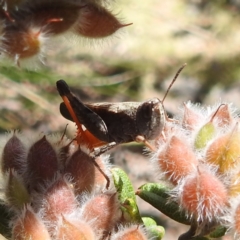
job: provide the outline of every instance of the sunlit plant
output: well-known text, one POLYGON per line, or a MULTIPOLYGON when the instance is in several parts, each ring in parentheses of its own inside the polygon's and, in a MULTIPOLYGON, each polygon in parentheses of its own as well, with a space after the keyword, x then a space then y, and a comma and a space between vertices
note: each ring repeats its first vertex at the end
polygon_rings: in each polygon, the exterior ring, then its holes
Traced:
MULTIPOLYGON (((110 165, 107 154, 93 157, 86 145, 67 138, 64 134, 53 136, 36 133, 34 137, 14 130, 7 134, 5 141, 1 142, 1 176, 4 193, 0 203, 0 231, 2 238, 19 240, 76 239, 107 239, 120 240, 135 239, 139 240, 152 239, 163 239, 164 229, 151 219, 140 216, 136 200, 137 195, 174 220, 190 226, 189 231, 181 235, 178 239, 207 239, 218 238, 229 232, 238 240, 240 233, 240 175, 239 146, 240 134, 238 120, 235 109, 229 103, 223 103, 210 107, 203 107, 187 102, 173 119, 166 122, 162 133, 150 143, 153 147, 149 149, 150 161, 158 176, 159 182, 145 184, 138 189, 134 189, 125 172, 110 165), (111 186, 106 187, 108 178, 111 186)), ((0 24, 1 37, 0 42, 1 56, 13 60, 18 66, 23 60, 38 57, 42 62, 49 42, 53 37, 70 32, 80 37, 89 38, 103 38, 111 35, 121 28, 128 25, 121 22, 106 6, 105 1, 55 0, 11 0, 1 1, 0 24)))

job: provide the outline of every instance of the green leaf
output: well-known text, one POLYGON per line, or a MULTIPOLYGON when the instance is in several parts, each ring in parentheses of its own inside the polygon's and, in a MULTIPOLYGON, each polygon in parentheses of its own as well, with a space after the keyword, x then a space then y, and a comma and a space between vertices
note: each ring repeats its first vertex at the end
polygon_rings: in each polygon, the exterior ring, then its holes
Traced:
POLYGON ((151 218, 147 217, 143 217, 142 219, 148 233, 149 236, 150 234, 150 239, 155 240, 160 240, 164 237, 165 233, 165 229, 161 226, 157 226, 156 222, 151 218))
POLYGON ((150 239, 153 240, 160 240, 164 237, 165 233, 165 229, 161 226, 152 226, 150 227, 146 227, 146 229, 148 233, 149 236, 150 234, 150 239))
POLYGON ((150 204, 169 217, 174 220, 183 224, 190 225, 191 221, 186 217, 186 213, 179 208, 179 204, 175 202, 171 202, 169 201, 169 197, 170 197, 168 193, 170 189, 163 184, 157 183, 148 183, 140 187, 136 193, 138 196, 150 204))
POLYGON ((117 190, 118 194, 119 200, 122 206, 122 211, 123 211, 126 218, 130 218, 130 221, 133 221, 138 223, 142 223, 141 217, 139 213, 138 207, 136 202, 136 198, 134 189, 126 173, 121 169, 117 168, 116 168, 111 169, 111 170, 113 178, 114 184, 117 190))
POLYGON ((222 225, 218 226, 214 229, 214 231, 209 234, 209 237, 212 238, 219 238, 225 235, 225 234, 227 230, 228 229, 224 226, 220 226, 222 225))
POLYGON ((153 219, 149 217, 142 217, 142 220, 145 226, 148 227, 153 226, 157 226, 157 224, 154 219, 153 219))

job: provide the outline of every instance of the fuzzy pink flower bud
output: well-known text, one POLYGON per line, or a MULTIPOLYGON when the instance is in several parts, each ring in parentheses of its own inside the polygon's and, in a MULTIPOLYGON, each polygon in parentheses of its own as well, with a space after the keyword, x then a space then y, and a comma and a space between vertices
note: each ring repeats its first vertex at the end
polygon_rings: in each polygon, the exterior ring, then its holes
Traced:
POLYGON ((157 156, 159 165, 161 170, 170 181, 174 184, 175 184, 184 177, 196 170, 196 165, 197 167, 198 162, 194 153, 191 148, 186 142, 184 139, 181 139, 176 136, 172 136, 170 140, 165 149, 163 149, 157 156))
POLYGON ((212 115, 216 119, 217 119, 218 126, 222 127, 230 125, 233 119, 232 120, 232 116, 231 113, 229 109, 229 105, 227 104, 221 104, 217 110, 217 112, 212 115))
POLYGON ((83 222, 79 220, 77 222, 75 219, 75 221, 67 219, 63 216, 62 219, 61 223, 59 225, 56 236, 58 240, 92 240, 96 239, 95 235, 92 229, 88 224, 83 222))
POLYGON ((128 227, 121 230, 114 235, 113 235, 112 239, 115 240, 146 240, 148 239, 145 232, 143 230, 139 225, 135 225, 128 227))
POLYGON ((184 113, 182 121, 182 125, 185 129, 189 130, 193 130, 195 127, 199 125, 203 118, 202 115, 201 115, 193 110, 189 104, 184 104, 184 113))
POLYGON ((73 178, 74 186, 76 194, 79 194, 86 190, 90 192, 95 187, 93 186, 100 185, 105 186, 106 184, 106 180, 102 173, 94 166, 93 161, 95 161, 99 164, 101 169, 105 172, 106 168, 104 162, 103 164, 102 157, 95 159, 94 159, 79 149, 71 156, 66 165, 64 172, 69 175, 73 178))
POLYGON ((227 189, 223 184, 216 176, 204 169, 196 171, 191 177, 186 178, 181 188, 181 193, 179 190, 181 205, 189 214, 189 215, 194 217, 198 221, 211 221, 218 218, 218 216, 221 216, 226 208, 228 200, 227 189))
POLYGON ((57 221, 63 214, 68 214, 74 211, 77 207, 77 203, 73 190, 73 188, 64 178, 60 177, 60 178, 53 182, 51 186, 45 192, 43 197, 43 201, 41 205, 42 206, 43 214, 44 219, 45 219, 51 222, 57 221))
POLYGON ((36 240, 51 240, 51 239, 47 230, 43 223, 33 211, 29 205, 24 211, 22 215, 13 223, 13 228, 12 232, 13 238, 15 240, 25 240, 29 239, 36 240))
POLYGON ((120 219, 122 215, 122 213, 120 209, 120 205, 117 196, 117 194, 110 194, 104 193, 106 194, 101 194, 94 196, 90 199, 87 201, 83 207, 83 216, 84 220, 89 221, 94 221, 94 228, 95 228, 97 232, 102 233, 100 232, 110 231, 113 227, 120 219))

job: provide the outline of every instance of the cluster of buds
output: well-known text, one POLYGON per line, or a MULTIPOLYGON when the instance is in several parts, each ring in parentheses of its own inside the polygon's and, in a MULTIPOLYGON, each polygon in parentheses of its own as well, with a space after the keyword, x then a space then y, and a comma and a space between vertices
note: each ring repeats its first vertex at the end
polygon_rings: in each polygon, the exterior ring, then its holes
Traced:
POLYGON ((125 174, 122 170, 115 168, 110 169, 110 165, 107 157, 101 157, 93 158, 83 149, 78 145, 64 137, 39 135, 35 140, 29 139, 19 132, 10 133, 2 150, 2 159, 1 163, 2 181, 5 181, 4 186, 4 201, 3 205, 10 210, 12 218, 9 221, 10 230, 5 235, 10 237, 15 240, 24 240, 29 239, 36 240, 45 239, 71 240, 80 239, 109 239, 118 240, 133 239, 144 240, 148 239, 147 233, 139 214, 136 202, 134 190, 125 174), (110 180, 110 187, 106 189, 106 175, 110 180), (93 162, 97 163, 100 168, 96 168, 93 162), (99 170, 100 169, 105 173, 105 175, 99 170))
POLYGON ((43 57, 48 45, 47 43, 50 38, 69 32, 73 33, 78 36, 88 38, 103 38, 111 35, 119 29, 130 24, 122 24, 101 1, 81 0, 20 0, 16 1, 10 0, 5 0, 0 2, 0 30, 1 34, 0 41, 0 47, 1 55, 14 60, 19 65, 21 60, 37 57, 43 62, 43 57))
MULTIPOLYGON (((4 201, 0 205, 8 208, 12 215, 8 222, 11 227, 5 235, 17 240, 30 239, 34 240, 43 239, 111 239, 115 240, 136 239, 140 240, 153 239, 162 239, 163 229, 147 219, 142 219, 137 207, 134 189, 126 175, 122 170, 111 167, 106 156, 93 157, 89 149, 83 144, 70 141, 65 137, 39 135, 35 140, 26 138, 22 133, 12 132, 5 141, 1 156, 1 170, 4 183, 4 201)), ((159 183, 148 183, 140 187, 136 194, 173 219, 191 226, 189 232, 182 235, 179 239, 192 239, 196 236, 222 237, 230 228, 238 240, 240 236, 240 150, 239 146, 240 138, 240 130, 238 124, 238 116, 230 104, 219 104, 211 108, 205 109, 187 102, 177 117, 166 123, 164 130, 152 143, 157 150, 152 155, 152 160, 158 175, 163 181, 159 183)))
POLYGON ((193 236, 206 236, 221 226, 221 235, 225 234, 226 229, 232 229, 236 238, 239 239, 240 235, 240 145, 240 139, 239 118, 230 104, 225 103, 204 109, 198 105, 194 105, 189 102, 184 107, 179 115, 173 121, 168 121, 162 134, 154 143, 158 150, 151 157, 159 178, 167 182, 164 191, 162 183, 158 185, 147 185, 140 188, 138 192, 139 196, 151 203, 168 215, 166 212, 166 206, 173 203, 171 211, 172 213, 174 208, 176 211, 171 217, 180 222, 191 225, 191 229, 180 239, 192 239, 193 236), (159 204, 154 200, 150 196, 153 192, 159 196, 159 204), (173 215, 178 211, 179 216, 173 215), (166 205, 162 205, 163 198, 166 205), (226 228, 222 232, 222 226, 226 228))

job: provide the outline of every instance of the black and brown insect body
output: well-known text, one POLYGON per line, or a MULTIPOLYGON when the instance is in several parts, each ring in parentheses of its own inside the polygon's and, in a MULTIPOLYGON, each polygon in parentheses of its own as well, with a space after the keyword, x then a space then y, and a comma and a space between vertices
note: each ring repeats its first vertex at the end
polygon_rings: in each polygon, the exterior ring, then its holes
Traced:
POLYGON ((133 141, 142 142, 151 149, 154 150, 154 147, 147 141, 153 140, 162 134, 167 119, 168 119, 164 109, 163 102, 167 95, 171 87, 186 64, 184 64, 178 71, 167 90, 162 101, 157 98, 153 98, 144 102, 127 102, 111 103, 107 102, 99 103, 84 103, 71 92, 67 84, 64 80, 60 80, 56 83, 58 91, 64 102, 60 104, 60 111, 63 116, 68 119, 75 122, 78 128, 78 131, 76 139, 79 145, 85 145, 97 156, 118 144, 131 142, 133 141))
POLYGON ((59 80, 57 83, 58 90, 64 102, 60 104, 60 113, 66 118, 76 123, 78 127, 78 134, 77 139, 79 144, 87 143, 88 147, 92 150, 99 147, 102 148, 101 152, 106 150, 111 147, 121 143, 126 143, 134 141, 139 141, 147 143, 147 141, 155 139, 161 132, 165 124, 165 111, 162 103, 157 97, 144 102, 129 102, 111 103, 107 102, 99 103, 85 104, 71 92, 68 86, 64 80, 59 80))

